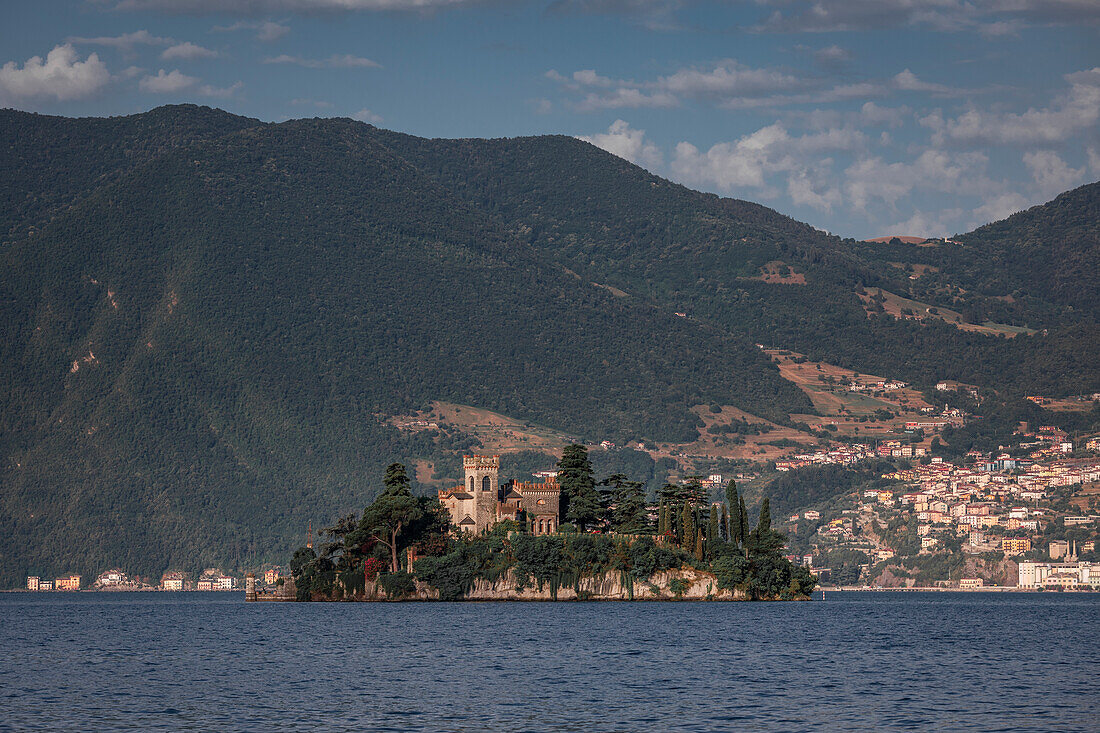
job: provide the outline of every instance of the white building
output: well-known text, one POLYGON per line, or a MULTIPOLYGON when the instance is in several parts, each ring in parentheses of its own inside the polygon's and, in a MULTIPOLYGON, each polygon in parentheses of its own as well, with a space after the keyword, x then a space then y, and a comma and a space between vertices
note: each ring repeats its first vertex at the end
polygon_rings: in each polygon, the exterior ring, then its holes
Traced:
POLYGON ((1018 584, 1020 588, 1056 587, 1061 588, 1089 587, 1095 590, 1100 590, 1100 566, 1089 562, 1059 563, 1020 562, 1018 573, 1018 584))

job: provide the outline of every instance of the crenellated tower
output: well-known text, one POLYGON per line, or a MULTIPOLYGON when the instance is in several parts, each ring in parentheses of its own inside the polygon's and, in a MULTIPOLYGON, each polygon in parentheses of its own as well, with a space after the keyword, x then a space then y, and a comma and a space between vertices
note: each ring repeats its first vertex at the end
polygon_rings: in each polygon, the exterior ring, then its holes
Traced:
POLYGON ((463 456, 465 475, 465 489, 474 497, 475 513, 475 533, 481 533, 496 523, 497 505, 500 498, 499 465, 499 456, 473 456, 463 456))

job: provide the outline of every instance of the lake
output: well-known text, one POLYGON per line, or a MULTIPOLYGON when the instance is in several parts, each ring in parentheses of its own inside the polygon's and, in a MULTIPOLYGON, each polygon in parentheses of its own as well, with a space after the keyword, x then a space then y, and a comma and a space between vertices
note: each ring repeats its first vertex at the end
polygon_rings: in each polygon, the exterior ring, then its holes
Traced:
POLYGON ((422 731, 905 730, 1100 730, 1096 673, 1099 594, 830 592, 825 603, 707 603, 703 602, 303 604, 243 602, 243 593, 158 593, 0 594, 0 730, 363 730, 422 731))

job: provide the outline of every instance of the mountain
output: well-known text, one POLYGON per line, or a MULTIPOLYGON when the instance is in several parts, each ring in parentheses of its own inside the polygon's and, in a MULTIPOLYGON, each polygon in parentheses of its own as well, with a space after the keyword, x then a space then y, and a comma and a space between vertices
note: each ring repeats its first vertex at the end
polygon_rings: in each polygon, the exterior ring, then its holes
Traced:
POLYGON ((384 464, 432 457, 437 466, 471 443, 453 430, 402 432, 389 421, 438 400, 475 406, 591 440, 690 442, 698 433, 697 405, 730 405, 783 425, 814 408, 755 344, 795 349, 821 360, 925 384, 948 377, 1016 393, 1098 391, 1096 295, 1075 292, 1096 276, 1073 269, 1096 261, 1095 185, 935 248, 839 240, 759 205, 690 191, 573 138, 555 136, 501 140, 425 140, 338 118, 267 124, 207 108, 178 105, 118 119, 69 119, 0 111, 0 381, 0 586, 16 585, 26 573, 89 572, 118 564, 141 574, 284 558, 311 518, 315 524, 364 505, 374 494, 384 464), (1014 339, 965 330, 944 320, 897 318, 874 308, 885 291, 1018 326, 1014 339), (1013 243, 1027 239, 1033 259, 1073 256, 1073 265, 983 271, 982 258, 1012 263, 1013 243))

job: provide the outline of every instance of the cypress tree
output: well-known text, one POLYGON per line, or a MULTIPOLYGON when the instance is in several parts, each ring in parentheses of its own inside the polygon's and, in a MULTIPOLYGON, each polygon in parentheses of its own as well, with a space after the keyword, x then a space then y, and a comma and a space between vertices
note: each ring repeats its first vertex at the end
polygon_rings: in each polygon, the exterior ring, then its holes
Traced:
POLYGON ((760 534, 763 534, 771 530, 770 498, 765 497, 762 503, 757 528, 760 534))
POLYGON ((742 531, 743 522, 742 521, 743 501, 739 496, 735 481, 731 479, 728 484, 726 490, 726 495, 730 513, 729 522, 729 539, 736 544, 740 544, 744 539, 744 535, 742 531))
POLYGON ((668 532, 668 511, 666 502, 662 499, 659 505, 658 528, 658 536, 666 536, 668 532))
POLYGON ((749 532, 746 505, 745 507, 744 497, 739 497, 738 526, 738 542, 743 543, 747 538, 749 532))
POLYGON ((697 533, 694 551, 694 555, 697 560, 702 561, 704 557, 704 546, 702 533, 697 533))
POLYGON ((720 538, 719 517, 717 507, 712 505, 710 513, 706 538, 707 541, 708 555, 720 538))
POLYGON ((727 505, 723 503, 722 507, 721 524, 721 531, 723 538, 728 541, 731 540, 730 519, 729 509, 727 505))
POLYGON ((694 509, 689 504, 685 503, 681 515, 682 535, 680 539, 680 546, 690 551, 695 545, 696 530, 695 515, 694 509))

